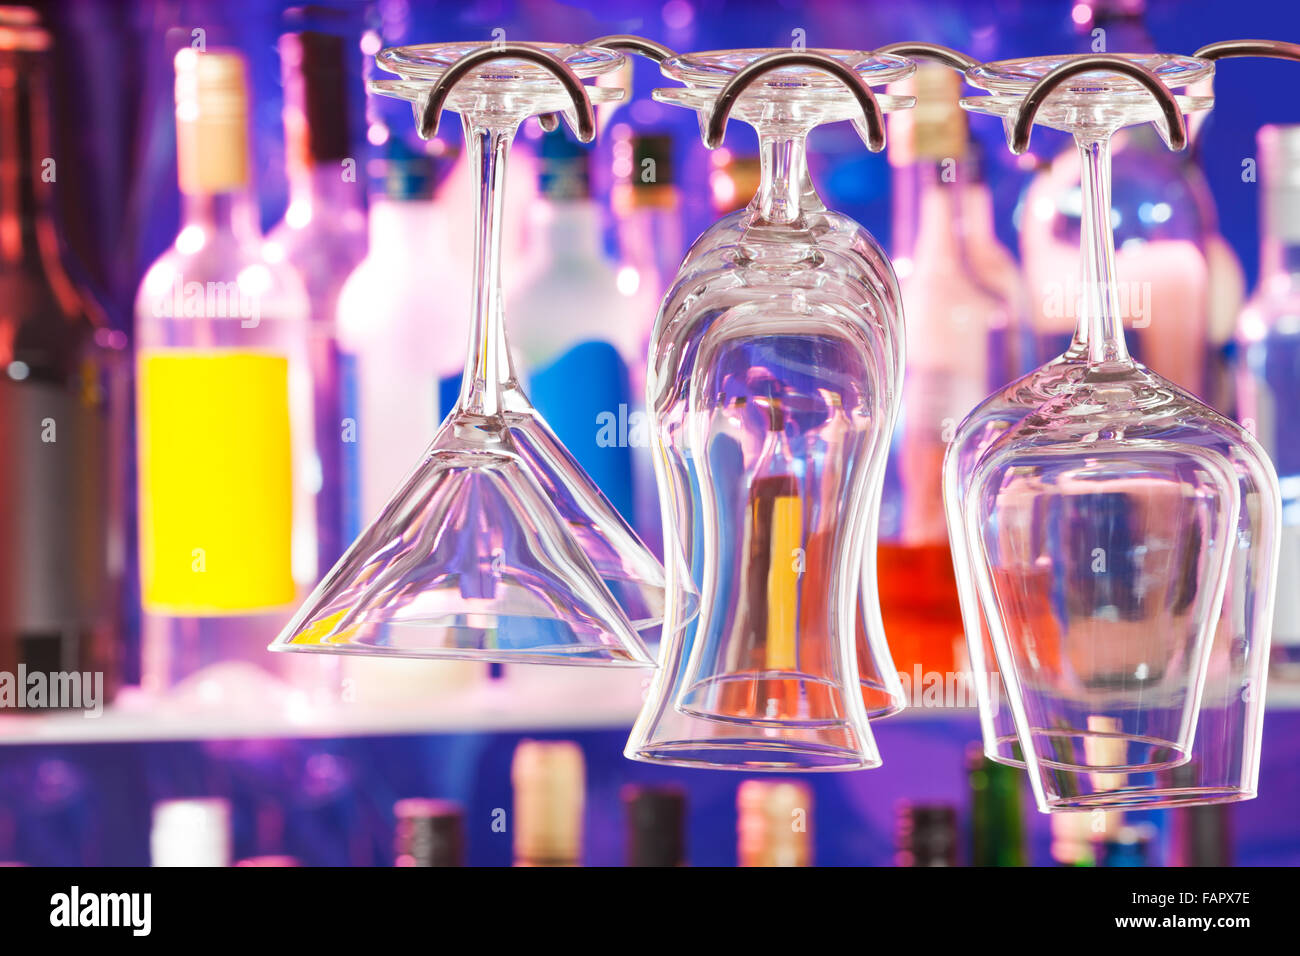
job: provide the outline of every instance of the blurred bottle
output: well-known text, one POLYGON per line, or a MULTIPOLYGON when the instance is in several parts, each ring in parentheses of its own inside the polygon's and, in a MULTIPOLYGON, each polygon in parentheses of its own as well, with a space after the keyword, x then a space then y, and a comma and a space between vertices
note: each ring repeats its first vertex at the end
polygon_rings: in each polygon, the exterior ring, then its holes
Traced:
POLYGON ((684 250, 679 195, 674 179, 673 140, 668 134, 633 134, 627 125, 614 127, 614 183, 612 201, 621 260, 617 275, 618 290, 629 299, 627 313, 636 330, 634 354, 628 355, 632 425, 629 430, 633 466, 634 512, 628 516, 640 537, 658 555, 662 554, 662 529, 645 404, 646 370, 650 336, 665 292, 675 276, 684 250))
POLYGON ((903 672, 954 672, 963 632, 942 501, 942 460, 960 420, 995 388, 1007 381, 1017 364, 1014 347, 1021 297, 1017 267, 993 235, 991 194, 983 182, 970 143, 965 113, 959 106, 961 77, 944 67, 922 66, 907 87, 917 95, 917 109, 891 114, 889 144, 894 183, 894 264, 899 278, 907 326, 907 372, 903 383, 904 407, 892 440, 881 514, 878 572, 884 625, 897 667, 903 672))
POLYGON ((165 800, 154 805, 150 838, 151 865, 155 867, 225 867, 231 865, 231 809, 228 801, 216 798, 165 800))
MULTIPOLYGON (((383 191, 369 203, 369 253, 343 284, 338 303, 344 474, 343 529, 347 542, 354 540, 377 515, 420 458, 458 394, 469 336, 470 288, 465 274, 456 274, 449 253, 453 232, 442 203, 434 201, 437 163, 431 155, 414 151, 396 136, 388 141, 386 158, 374 161, 372 170, 383 191)), ((483 675, 484 665, 474 662, 428 661, 348 657, 343 663, 345 703, 418 709, 437 691, 470 683, 483 675)))
POLYGON ((372 866, 375 862, 375 852, 387 830, 385 822, 375 818, 357 780, 359 774, 352 761, 334 752, 327 742, 305 744, 300 772, 286 778, 284 794, 276 796, 289 821, 282 845, 286 852, 294 852, 309 866, 372 866))
POLYGON ((710 152, 709 158, 712 168, 709 175, 710 202, 715 216, 719 218, 746 207, 758 194, 761 183, 761 162, 759 157, 737 155, 724 146, 710 152))
MULTIPOLYGON (((1129 330, 1128 347, 1138 360, 1207 400, 1223 389, 1209 374, 1222 365, 1219 352, 1227 333, 1222 321, 1211 327, 1210 303, 1216 303, 1216 314, 1232 313, 1231 289, 1240 283, 1240 269, 1226 244, 1218 237, 1214 204, 1203 175, 1188 155, 1170 152, 1150 124, 1121 130, 1112 140, 1112 221, 1115 232, 1117 285, 1120 307, 1129 330)), ((1071 145, 1034 177, 1022 199, 1020 213, 1021 246, 1037 343, 1036 365, 1062 353, 1074 329, 1081 292, 1078 249, 1081 207, 1077 150, 1071 145)), ((1089 47, 1097 52, 1148 53, 1156 50, 1144 22, 1144 0, 1087 0, 1076 22, 1090 36, 1089 47)))
MULTIPOLYGON (((5 452, 0 469, 0 672, 74 672, 103 675, 100 705, 116 691, 121 651, 120 593, 123 558, 126 384, 123 334, 109 329, 96 302, 69 277, 54 211, 54 193, 60 176, 75 175, 67 160, 57 162, 51 141, 50 40, 34 10, 10 6, 0 11, 0 439, 5 452)), ((77 701, 47 701, 72 706, 77 701)))
POLYGON ((621 790, 627 821, 627 867, 670 867, 687 865, 686 836, 686 793, 682 788, 674 786, 629 785, 621 790))
MULTIPOLYGON (((676 186, 672 136, 666 133, 634 133, 624 125, 614 130, 614 185, 612 193, 612 205, 622 265, 619 274, 619 289, 639 303, 634 318, 640 334, 637 347, 646 351, 655 317, 664 294, 677 272, 683 252, 683 239, 679 192, 676 186)), ((645 370, 637 370, 643 380, 645 370)))
POLYGON ((810 788, 804 783, 792 781, 747 780, 741 783, 737 791, 738 831, 737 864, 742 867, 808 867, 813 865, 811 826, 813 796, 810 788))
POLYGON ((1153 865, 1152 853, 1155 830, 1150 824, 1124 825, 1113 835, 1108 837, 1099 844, 1097 860, 1101 867, 1144 867, 1153 865))
POLYGON ((457 390, 468 339, 469 288, 446 269, 451 227, 442 208, 433 201, 437 168, 433 156, 413 151, 396 137, 388 141, 387 158, 375 162, 383 192, 372 199, 369 215, 369 253, 344 284, 339 297, 339 324, 344 374, 344 420, 357 423, 354 441, 345 441, 347 483, 345 533, 351 541, 378 513, 426 448, 447 409, 440 397, 443 379, 452 379, 457 390))
POLYGON ((279 42, 285 98, 284 113, 289 202, 285 217, 268 235, 268 250, 288 262, 302 278, 310 305, 308 344, 313 396, 315 496, 318 577, 330 570, 352 538, 343 538, 343 449, 346 426, 342 409, 336 309, 342 284, 366 253, 366 224, 356 161, 351 154, 344 41, 342 37, 311 31, 283 35, 279 42))
POLYGON ((1050 855, 1056 863, 1063 866, 1088 867, 1095 865, 1094 835, 1092 829, 1094 815, 1081 813, 1058 813, 1050 815, 1050 824, 1051 834, 1050 855))
POLYGON ((1300 589, 1294 586, 1300 578, 1300 419, 1295 412, 1300 405, 1300 126, 1264 126, 1258 135, 1262 235, 1259 284, 1239 318, 1236 336, 1239 360, 1237 407, 1238 418, 1269 452, 1279 477, 1283 504, 1281 545, 1272 642, 1273 673, 1288 680, 1300 679, 1300 589))
POLYGON ((465 865, 464 811, 459 804, 450 801, 420 798, 408 798, 397 802, 393 808, 397 823, 395 835, 395 865, 399 867, 461 867, 465 865))
POLYGON ((580 745, 570 741, 546 741, 522 740, 515 749, 511 774, 514 796, 514 865, 532 867, 569 867, 581 865, 585 795, 585 765, 580 745))
POLYGON ((970 864, 974 866, 1027 866, 1022 803, 1022 771, 990 760, 985 756, 981 743, 971 744, 967 754, 970 795, 970 864))
POLYGON ((958 865, 957 855, 958 837, 956 808, 946 804, 913 803, 905 801, 898 808, 896 839, 896 864, 901 867, 954 867, 958 865))
MULTIPOLYGON (((1167 813, 1170 841, 1169 865, 1180 867, 1229 867, 1233 865, 1233 849, 1231 821, 1232 806, 1225 804, 1208 804, 1171 810, 1167 813)), ((1190 787, 1195 785, 1198 778, 1195 760, 1171 770, 1174 786, 1190 787)))
POLYGON ((102 866, 104 819, 98 793, 87 768, 72 760, 62 758, 49 748, 35 751, 40 757, 27 765, 31 772, 23 773, 10 791, 22 801, 19 822, 22 844, 27 850, 31 861, 46 866, 102 866))
POLYGON ((540 200, 535 204, 530 225, 530 246, 534 254, 531 276, 512 291, 508 313, 511 340, 530 399, 556 435, 619 512, 630 521, 634 513, 630 446, 635 439, 629 368, 633 361, 645 364, 645 352, 639 352, 642 330, 633 318, 628 298, 619 291, 617 268, 604 256, 601 208, 590 196, 589 152, 559 131, 543 137, 540 148, 540 200))
POLYGON ((268 670, 285 671, 293 665, 266 652, 303 587, 315 582, 316 554, 313 507, 311 386, 306 364, 307 298, 295 270, 264 255, 250 184, 247 141, 248 103, 244 60, 234 52, 198 52, 186 47, 175 58, 178 161, 184 221, 173 246, 148 269, 136 297, 136 320, 144 684, 156 692, 187 682, 176 695, 208 707, 261 708, 281 689, 264 677, 268 670))

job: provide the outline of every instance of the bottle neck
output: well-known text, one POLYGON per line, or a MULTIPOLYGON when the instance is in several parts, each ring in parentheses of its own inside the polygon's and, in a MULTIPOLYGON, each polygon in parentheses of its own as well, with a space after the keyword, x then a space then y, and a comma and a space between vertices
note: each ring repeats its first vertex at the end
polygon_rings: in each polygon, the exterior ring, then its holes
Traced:
POLYGON ((1261 239, 1260 272, 1264 281, 1286 281, 1293 286, 1300 283, 1300 189, 1269 188, 1266 184, 1261 205, 1261 239))
POLYGON ((360 208, 360 186, 354 174, 349 177, 342 161, 326 161, 311 165, 291 165, 289 179, 289 196, 290 208, 312 213, 318 210, 354 210, 360 208))
MULTIPOLYGON (((256 204, 251 189, 245 188, 213 193, 199 192, 182 192, 182 226, 180 237, 191 235, 196 229, 208 236, 228 236, 242 243, 255 242, 261 237, 256 214, 256 204)), ((178 242, 185 241, 178 237, 178 242)))
POLYGON ((193 83, 183 88, 178 78, 176 122, 178 181, 182 198, 182 227, 177 246, 193 241, 197 229, 205 236, 229 235, 240 241, 256 240, 260 235, 251 185, 248 138, 248 108, 240 63, 226 54, 213 54, 211 59, 198 59, 198 63, 213 67, 206 72, 195 66, 193 83))
POLYGON ((925 160, 894 168, 894 202, 892 232, 894 256, 915 263, 920 260, 956 262, 973 224, 967 221, 966 182, 967 167, 958 160, 950 159, 941 163, 925 160))
POLYGON ((588 261, 602 259, 602 225, 600 207, 591 199, 553 199, 539 207, 539 236, 541 248, 550 250, 552 261, 588 261))
POLYGON ((1294 284, 1300 284, 1300 240, 1264 235, 1261 245, 1261 275, 1269 277, 1286 277, 1294 284))
POLYGON ((57 247, 57 233, 54 225, 52 191, 58 172, 51 150, 49 128, 50 102, 44 57, 39 54, 0 52, 0 262, 10 265, 42 263, 57 247))
POLYGON ((373 199, 370 206, 368 221, 369 248, 371 257, 399 261, 410 261, 417 257, 436 256, 435 261, 442 261, 442 252, 446 247, 446 233, 440 207, 432 198, 400 198, 382 196, 373 199))

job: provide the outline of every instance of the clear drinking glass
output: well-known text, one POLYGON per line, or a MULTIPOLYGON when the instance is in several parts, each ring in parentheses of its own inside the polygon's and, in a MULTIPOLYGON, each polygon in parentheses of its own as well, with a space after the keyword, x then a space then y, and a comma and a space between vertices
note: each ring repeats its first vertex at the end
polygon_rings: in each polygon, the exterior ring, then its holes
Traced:
MULTIPOLYGON (((879 353, 891 431, 901 408, 902 380, 905 355, 901 295, 888 255, 875 238, 850 217, 826 208, 810 176, 805 149, 799 148, 783 159, 791 168, 786 172, 776 171, 777 155, 772 149, 760 148, 761 175, 759 189, 749 204, 714 223, 689 248, 661 311, 671 315, 692 299, 699 277, 726 265, 726 250, 733 250, 748 232, 767 223, 763 210, 773 204, 773 185, 786 175, 797 185, 798 211, 819 249, 835 250, 854 265, 840 269, 843 279, 861 285, 859 295, 876 304, 885 343, 879 353)), ((880 718, 896 714, 905 706, 905 695, 885 637, 878 590, 875 542, 886 449, 882 449, 871 484, 873 496, 865 508, 866 520, 856 632, 859 679, 869 717, 880 718)), ((705 111, 719 84, 717 66, 698 58, 720 56, 709 52, 669 62, 664 73, 698 89, 685 104, 705 111)), ((780 122, 757 114, 749 122, 757 128, 762 144, 766 128, 770 139, 778 138, 780 122)), ((897 97, 877 97, 892 110, 905 101, 897 97)), ((888 83, 892 74, 876 72, 870 83, 888 83)), ((756 56, 774 51, 734 51, 732 57, 756 56)), ((848 61, 863 55, 839 51, 832 54, 848 61)), ((909 75, 915 67, 907 66, 901 76, 909 75)), ((664 102, 676 102, 665 90, 664 102)))
POLYGON ((906 59, 864 53, 749 50, 682 55, 664 62, 662 72, 689 85, 655 92, 656 98, 700 111, 706 145, 717 146, 728 114, 757 127, 763 159, 762 187, 753 204, 713 226, 693 245, 661 310, 652 338, 648 387, 670 579, 684 572, 700 593, 700 616, 689 621, 678 612, 670 584, 660 668, 625 752, 633 760, 747 770, 842 770, 879 765, 866 708, 891 712, 901 705, 901 691, 879 629, 867 654, 880 679, 870 706, 859 689, 855 610, 864 539, 874 524, 884 452, 901 378, 901 323, 896 280, 881 249, 858 225, 827 212, 809 183, 804 155, 806 133, 820 123, 851 119, 874 150, 884 145, 880 110, 907 107, 911 99, 872 96, 869 85, 897 80, 914 69, 906 59))
MULTIPOLYGON (((1278 579, 1293 583, 1300 571, 1300 442, 1300 419, 1290 412, 1300 387, 1300 331, 1295 320, 1300 311, 1300 220, 1296 210, 1300 192, 1300 128, 1293 125, 1269 125, 1259 131, 1261 271, 1257 289, 1239 316, 1235 338, 1240 359, 1236 377, 1237 418, 1262 442, 1278 471, 1282 495, 1282 526, 1278 579)), ((1275 606, 1271 664, 1273 677, 1293 682, 1300 678, 1300 590, 1281 588, 1275 606)), ((1212 60, 1246 57, 1300 60, 1300 44, 1258 40, 1232 40, 1212 44, 1197 51, 1196 56, 1212 60)))
MULTIPOLYGON (((542 113, 548 126, 560 112, 584 142, 595 136, 592 104, 621 98, 621 90, 583 86, 581 79, 611 72, 623 62, 620 54, 599 48, 513 43, 485 47, 460 43, 391 48, 377 55, 377 63, 400 79, 371 81, 371 91, 412 101, 421 137, 434 135, 442 106, 462 114, 468 157, 478 174, 480 215, 475 231, 476 291, 469 355, 460 396, 423 458, 277 639, 272 649, 496 661, 642 666, 652 663, 636 632, 661 620, 665 583, 662 569, 530 405, 516 378, 505 335, 501 293, 500 230, 506 157, 512 137, 524 118, 542 113)), ((680 603, 690 613, 689 589, 680 603)))
MULTIPOLYGON (((1159 55, 1103 55, 1030 59, 989 64, 968 71, 968 81, 994 95, 964 100, 966 108, 1002 117, 1014 152, 1024 151, 1033 121, 1074 133, 1083 170, 1081 325, 1067 353, 984 402, 963 423, 945 464, 945 491, 973 667, 986 661, 990 642, 1005 683, 1010 713, 1039 807, 1045 811, 1138 805, 1165 806, 1244 799, 1254 795, 1277 555, 1279 501, 1276 478, 1263 452, 1245 431, 1131 359, 1125 346, 1115 281, 1107 146, 1114 130, 1149 121, 1175 149, 1186 144, 1181 112, 1209 108, 1210 100, 1169 93, 1209 75, 1213 67, 1203 60, 1159 55), (1197 772, 1174 784, 1166 772, 1195 756, 1197 772)), ((989 756, 1014 763, 1015 745, 985 696, 980 702, 989 756)))

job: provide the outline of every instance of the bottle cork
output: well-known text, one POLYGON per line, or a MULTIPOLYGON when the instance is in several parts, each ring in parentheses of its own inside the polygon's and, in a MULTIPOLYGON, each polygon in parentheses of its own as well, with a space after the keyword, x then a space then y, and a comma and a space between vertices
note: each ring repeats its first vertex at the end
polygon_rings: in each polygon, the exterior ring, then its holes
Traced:
POLYGON ((193 195, 226 192, 245 187, 249 181, 248 152, 248 101, 245 63, 240 55, 230 52, 201 52, 185 47, 175 57, 175 95, 179 184, 182 192, 193 195))
POLYGON ((962 78, 950 68, 933 64, 921 64, 912 77, 889 85, 889 93, 897 95, 912 95, 917 98, 914 108, 889 114, 888 156, 890 164, 897 167, 923 161, 940 162, 946 159, 963 159, 969 149, 968 119, 960 105, 962 78))
POLYGON ((812 806, 812 792, 805 784, 791 781, 768 781, 750 780, 742 783, 737 792, 738 826, 738 865, 745 867, 804 867, 812 865, 810 818, 812 806))
POLYGON ((516 749, 512 766, 512 782, 514 790, 514 846, 516 866, 577 866, 580 860, 582 840, 585 792, 585 767, 581 747, 570 741, 545 741, 523 740, 516 749))

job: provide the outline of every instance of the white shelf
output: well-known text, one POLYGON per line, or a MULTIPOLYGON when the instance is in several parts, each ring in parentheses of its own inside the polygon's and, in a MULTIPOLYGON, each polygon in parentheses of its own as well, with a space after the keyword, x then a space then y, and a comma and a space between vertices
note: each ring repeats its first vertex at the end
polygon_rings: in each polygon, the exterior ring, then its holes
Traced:
POLYGON ((136 687, 123 690, 113 705, 96 718, 76 711, 0 715, 0 746, 12 745, 276 738, 309 738, 554 729, 561 730, 630 727, 639 707, 648 672, 630 669, 593 673, 591 668, 546 668, 547 674, 480 682, 472 686, 437 691, 427 705, 386 707, 375 704, 334 703, 327 707, 315 706, 304 697, 289 695, 264 706, 194 706, 153 699, 136 687))
MULTIPOLYGON (((128 688, 97 718, 74 712, 0 715, 0 746, 276 738, 317 738, 487 732, 628 729, 636 717, 651 672, 635 669, 512 667, 506 679, 436 692, 427 705, 399 707, 339 703, 323 709, 291 696, 270 707, 184 707, 150 698, 137 688, 128 688)), ((974 709, 911 707, 889 721, 974 719, 974 709)), ((1275 684, 1270 691, 1269 710, 1300 710, 1300 686, 1275 684)))

